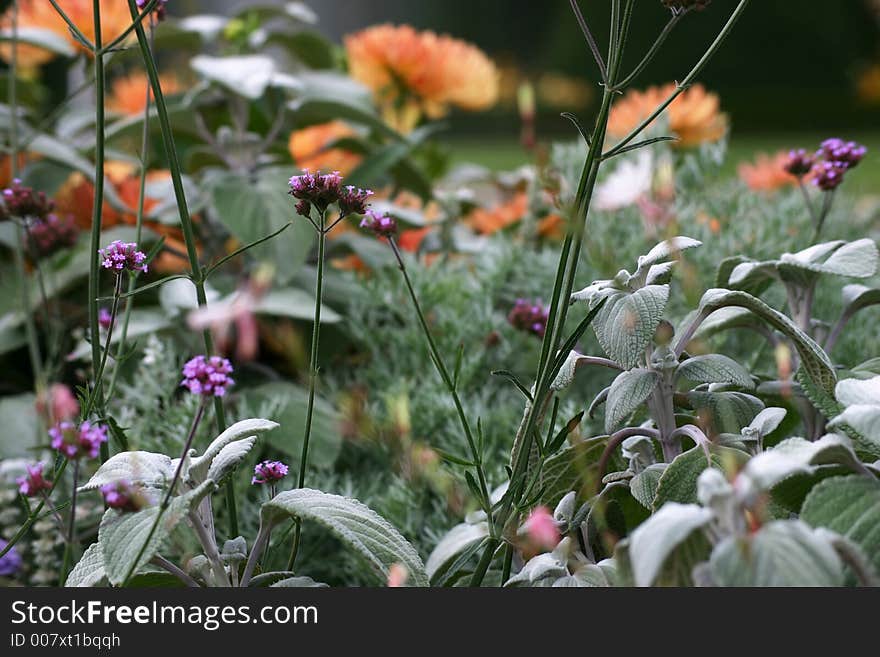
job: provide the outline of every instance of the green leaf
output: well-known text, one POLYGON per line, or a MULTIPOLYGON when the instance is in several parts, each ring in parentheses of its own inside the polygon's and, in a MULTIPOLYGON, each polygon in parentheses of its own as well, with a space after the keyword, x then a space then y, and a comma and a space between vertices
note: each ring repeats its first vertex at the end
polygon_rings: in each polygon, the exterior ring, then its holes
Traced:
POLYGON ((675 502, 684 504, 697 502, 697 482, 701 473, 708 467, 713 467, 725 472, 739 470, 749 459, 749 455, 741 450, 715 445, 709 445, 710 458, 708 458, 702 446, 697 446, 679 455, 670 463, 661 476, 653 504, 653 509, 659 509, 669 502, 675 502))
POLYGON ((173 468, 171 458, 163 454, 141 451, 129 451, 116 454, 102 464, 86 484, 80 487, 80 491, 93 490, 105 485, 124 481, 131 484, 147 486, 157 488, 164 488, 166 484, 173 476, 173 468))
POLYGON ((667 468, 667 464, 652 464, 632 478, 629 483, 631 493, 634 498, 647 509, 653 510, 653 504, 662 475, 667 468))
POLYGON ((662 318, 669 296, 669 287, 665 285, 648 285, 631 293, 620 291, 611 292, 606 303, 593 323, 594 330, 602 347, 608 355, 626 369, 634 367, 644 355, 645 349, 654 337, 654 333, 662 318))
POLYGON ((115 585, 120 585, 130 573, 135 573, 153 558, 174 529, 203 498, 214 490, 215 486, 214 482, 205 482, 196 488, 174 498, 162 515, 152 536, 147 540, 161 510, 160 506, 154 506, 135 513, 122 513, 111 509, 105 513, 99 528, 98 539, 104 559, 104 565, 109 581, 115 585), (138 554, 145 543, 146 547, 138 559, 138 554))
POLYGON ((487 522, 474 523, 476 524, 464 523, 457 525, 444 535, 429 556, 425 566, 426 572, 432 583, 445 575, 460 554, 465 552, 474 545, 480 543, 489 535, 487 522))
POLYGON ((428 586, 428 578, 425 568, 415 548, 389 523, 365 505, 356 500, 311 489, 298 489, 283 492, 262 506, 261 514, 262 522, 271 523, 290 516, 317 522, 327 528, 338 538, 352 548, 368 562, 383 581, 387 580, 390 567, 397 562, 406 567, 409 573, 409 582, 416 586, 428 586))
POLYGON ((841 381, 837 384, 835 392, 837 400, 845 406, 858 405, 875 405, 880 406, 880 375, 866 380, 854 379, 846 379, 841 381))
POLYGON ((83 554, 79 561, 69 574, 64 587, 93 587, 105 579, 106 575, 104 568, 103 554, 101 548, 100 543, 96 542, 91 544, 83 554))
MULTIPOLYGON (((268 432, 279 427, 278 422, 256 418, 239 421, 224 430, 206 449, 202 456, 192 458, 186 472, 186 479, 199 483, 205 480, 211 470, 223 470, 231 465, 228 461, 243 457, 238 451, 228 452, 215 468, 215 462, 226 448, 260 434, 268 432)), ((249 450, 252 443, 247 446, 249 450)))
POLYGON ((251 100, 257 100, 262 97, 266 90, 271 84, 276 72, 276 67, 273 59, 264 55, 242 55, 219 57, 200 54, 190 59, 190 66, 195 72, 208 81, 218 84, 228 91, 251 100))
POLYGON ((606 404, 605 419, 605 431, 611 433, 627 420, 631 414, 643 404, 651 395, 662 379, 660 373, 654 370, 640 369, 633 369, 619 374, 611 385, 606 404))
POLYGON ((751 390, 754 386, 751 376, 747 370, 731 358, 720 354, 708 354, 687 359, 678 366, 675 375, 676 379, 684 379, 697 383, 727 383, 751 390))
POLYGON ((847 243, 828 243, 815 246, 795 254, 784 254, 780 260, 781 265, 799 267, 819 273, 823 273, 847 277, 866 278, 876 273, 880 256, 876 245, 873 240, 867 238, 847 243), (828 258, 823 257, 830 251, 828 258), (837 248, 830 248, 835 244, 837 248))
POLYGON ((862 475, 827 478, 815 486, 805 500, 801 510, 801 520, 814 527, 825 527, 845 537, 857 545, 870 558, 875 574, 880 574, 880 482, 873 478, 862 475))
POLYGON ((851 442, 847 437, 837 434, 829 434, 814 442, 796 437, 786 439, 773 448, 751 459, 744 469, 742 474, 752 480, 759 489, 766 490, 794 474, 811 474, 824 465, 841 465, 858 472, 863 468, 852 448, 851 442))
POLYGON ((843 563, 830 542, 826 538, 799 520, 774 521, 765 525, 757 533, 745 536, 729 536, 715 547, 710 558, 710 570, 713 581, 719 586, 738 587, 767 587, 842 586, 844 582, 843 563))
POLYGON ((837 380, 833 365, 827 355, 815 341, 800 330, 788 317, 756 298, 744 292, 721 289, 711 289, 704 294, 699 309, 701 316, 708 318, 713 312, 726 307, 741 307, 747 309, 762 319, 771 326, 791 339, 795 346, 801 359, 802 366, 817 387, 823 389, 829 394, 833 394, 837 380))
POLYGON ((270 588, 326 588, 329 586, 324 583, 318 582, 307 576, 295 576, 293 577, 289 577, 270 584, 270 588))
POLYGON ((656 580, 668 558, 676 549, 696 532, 700 531, 711 522, 713 515, 711 511, 694 504, 681 504, 670 502, 664 505, 633 532, 629 538, 629 557, 636 586, 651 586, 656 580))
POLYGON ((588 487, 594 485, 595 470, 605 446, 605 439, 590 439, 566 447, 546 460, 541 471, 539 485, 543 490, 540 503, 552 509, 570 491, 575 491, 580 499, 585 499, 588 487))
POLYGON ((757 398, 751 395, 739 392, 724 391, 720 392, 709 392, 695 391, 687 394, 688 401, 700 419, 700 424, 708 429, 706 433, 713 437, 725 433, 740 433, 741 429, 749 425, 753 420, 764 408, 764 404, 757 398))
POLYGON ((847 408, 829 424, 829 429, 845 425, 855 430, 873 447, 873 451, 880 449, 880 406, 874 405, 854 405, 847 408))

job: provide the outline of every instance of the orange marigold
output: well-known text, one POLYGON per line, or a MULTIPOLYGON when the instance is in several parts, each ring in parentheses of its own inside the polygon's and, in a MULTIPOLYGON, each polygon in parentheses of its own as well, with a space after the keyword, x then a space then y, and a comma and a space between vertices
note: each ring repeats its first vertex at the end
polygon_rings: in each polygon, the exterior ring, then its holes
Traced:
MULTIPOLYGON (((18 23, 20 27, 37 28, 51 31, 66 39, 73 47, 86 50, 71 34, 66 23, 48 0, 19 0, 19 14, 18 23)), ((120 35, 132 23, 127 1, 121 0, 100 0, 102 33, 104 43, 111 41, 120 35)), ((88 40, 94 42, 95 34, 92 0, 58 0, 58 4, 88 40)), ((17 59, 20 66, 27 68, 40 66, 54 59, 55 53, 32 45, 20 44, 17 49, 17 59)), ((0 21, 0 29, 10 29, 12 22, 12 12, 8 9, 0 21)), ((0 58, 8 62, 11 58, 11 47, 4 43, 0 48, 0 58)))
POLYGON ((337 119, 326 123, 310 126, 291 133, 288 146, 291 156, 298 168, 313 171, 340 171, 343 175, 352 171, 361 161, 361 156, 341 148, 327 148, 337 140, 355 135, 355 131, 346 123, 337 119))
MULTIPOLYGON (((725 135, 728 127, 727 116, 720 111, 720 99, 716 94, 708 92, 702 85, 695 85, 679 96, 666 110, 669 130, 679 138, 678 146, 693 146, 708 142, 718 141, 725 135)), ((675 91, 675 84, 671 83, 661 87, 652 87, 644 91, 634 90, 626 93, 622 100, 615 104, 609 117, 608 134, 615 138, 625 137, 643 121, 675 91)))
POLYGON ((740 179, 751 189, 755 191, 774 191, 789 186, 797 185, 797 179, 786 171, 784 167, 789 158, 787 151, 781 151, 771 156, 763 153, 758 154, 754 162, 744 162, 739 165, 738 172, 740 179))
MULTIPOLYGON (((117 78, 113 81, 107 101, 107 108, 118 113, 132 116, 142 114, 146 106, 146 93, 148 78, 145 72, 134 72, 126 76, 117 78)), ((173 95, 183 91, 183 86, 174 74, 160 74, 160 83, 163 95, 173 95)), ((155 97, 150 89, 150 99, 155 97)))
POLYGON ((408 25, 396 26, 385 24, 368 28, 345 38, 351 76, 371 89, 378 101, 388 122, 401 130, 407 131, 415 127, 423 114, 431 118, 443 117, 453 105, 469 111, 484 110, 494 105, 498 98, 499 74, 493 62, 480 50, 474 46, 446 35, 438 35, 430 31, 420 32, 408 25))
POLYGON ((512 198, 489 209, 477 208, 469 214, 467 221, 474 231, 487 235, 500 231, 522 220, 528 211, 528 195, 524 192, 517 192, 512 198))

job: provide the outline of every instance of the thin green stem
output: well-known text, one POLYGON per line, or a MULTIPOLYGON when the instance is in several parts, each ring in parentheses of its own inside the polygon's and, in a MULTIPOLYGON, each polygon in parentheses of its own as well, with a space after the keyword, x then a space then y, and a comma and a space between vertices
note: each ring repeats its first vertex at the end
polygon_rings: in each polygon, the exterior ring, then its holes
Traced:
POLYGON ((618 90, 622 90, 626 88, 635 81, 653 60, 660 50, 668 37, 682 18, 689 10, 673 15, 651 47, 643 58, 630 74, 614 87, 618 90))
POLYGON ((71 494, 69 523, 66 542, 59 579, 59 586, 63 586, 67 579, 76 539, 76 516, 78 484, 80 463, 78 459, 73 462, 73 485, 71 494))
POLYGON ((105 46, 98 48, 98 54, 105 54, 113 50, 123 43, 128 37, 145 18, 150 15, 155 7, 158 0, 151 0, 127 28, 118 36, 105 46))
MULTIPOLYGON (((161 87, 158 71, 151 47, 142 24, 135 21, 135 31, 153 94, 172 181, 193 282, 195 286, 198 305, 202 308, 207 306, 207 298, 201 266, 198 259, 197 244, 193 222, 189 211, 182 179, 182 171, 164 96, 161 87)), ((234 490, 234 483, 231 477, 227 484, 227 508, 229 519, 229 537, 239 536, 234 490)), ((215 416, 219 431, 225 430, 226 426, 225 412, 221 397, 215 397, 214 402, 215 416)), ((207 355, 214 354, 213 340, 209 327, 202 332, 207 355)), ((128 0, 130 12, 133 21, 138 17, 138 11, 134 0, 128 0)))
POLYGON ((690 72, 676 87, 674 91, 657 109, 611 149, 604 157, 611 157, 636 138, 662 114, 690 85, 701 72, 712 58, 729 35, 748 5, 749 0, 740 0, 728 21, 703 56, 690 72))
POLYGON ((122 272, 116 273, 116 281, 114 289, 114 296, 111 309, 110 318, 110 323, 107 330, 107 334, 99 365, 95 374, 95 381, 94 386, 85 404, 82 416, 87 419, 95 406, 104 374, 112 343, 113 330, 118 314, 122 284, 122 272))
MULTIPOLYGON (((59 5, 56 0, 49 0, 52 5, 74 35, 81 43, 94 53, 101 49, 101 36, 100 21, 94 23, 96 32, 95 43, 91 43, 83 33, 63 10, 59 5)), ((97 0, 92 1, 97 5, 97 0)))

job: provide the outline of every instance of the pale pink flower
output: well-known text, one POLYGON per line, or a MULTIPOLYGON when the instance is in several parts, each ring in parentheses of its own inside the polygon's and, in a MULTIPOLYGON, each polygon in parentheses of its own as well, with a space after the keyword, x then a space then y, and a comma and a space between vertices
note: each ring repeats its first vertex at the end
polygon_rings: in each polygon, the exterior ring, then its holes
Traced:
POLYGON ((47 390, 42 391, 37 398, 36 404, 37 412, 47 418, 49 424, 53 425, 59 422, 71 420, 79 415, 80 409, 79 403, 70 388, 66 384, 54 383, 49 386, 47 390))
POLYGON ((523 526, 529 538, 534 545, 549 550, 555 548, 560 540, 560 533, 555 520, 547 507, 540 506, 533 509, 523 526))

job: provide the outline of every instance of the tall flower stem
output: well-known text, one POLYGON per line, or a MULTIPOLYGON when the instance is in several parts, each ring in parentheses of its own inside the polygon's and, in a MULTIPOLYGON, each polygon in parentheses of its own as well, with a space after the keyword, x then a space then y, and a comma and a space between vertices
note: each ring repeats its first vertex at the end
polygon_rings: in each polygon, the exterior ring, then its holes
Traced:
MULTIPOLYGON (((191 272, 191 277, 196 289, 197 302, 200 308, 208 306, 202 269, 199 261, 194 226, 189 211, 182 179, 181 167, 164 96, 161 87, 158 71, 149 41, 142 24, 138 20, 139 13, 134 0, 128 0, 132 20, 136 22, 135 31, 153 94, 177 204, 191 272)), ((229 536, 234 537, 239 535, 236 504, 234 494, 234 483, 231 477, 226 486, 226 499, 229 518, 229 536)), ((219 432, 226 429, 225 413, 221 397, 216 397, 214 401, 215 416, 219 432)), ((214 344, 209 328, 202 331, 206 351, 209 356, 214 353, 214 344)))
POLYGON ((112 343, 113 331, 118 314, 120 299, 122 291, 123 276, 122 272, 117 272, 114 290, 114 295, 110 315, 110 320, 100 361, 95 373, 95 381, 94 386, 87 400, 83 411, 82 416, 87 419, 92 410, 95 408, 104 374, 112 343))
POLYGON ((73 485, 71 494, 69 523, 66 542, 59 580, 59 586, 63 586, 66 581, 69 570, 76 538, 76 523, 77 493, 80 463, 78 459, 73 461, 73 485))
MULTIPOLYGON (((88 285, 89 297, 88 302, 89 332, 91 345, 92 367, 96 377, 90 399, 89 407, 95 407, 100 414, 105 410, 101 382, 98 376, 101 360, 100 330, 98 300, 100 289, 100 260, 99 253, 102 224, 102 214, 104 193, 105 127, 105 71, 103 54, 99 52, 102 46, 101 9, 100 0, 93 0, 93 14, 95 37, 94 69, 95 73, 95 128, 96 132, 94 194, 90 247, 89 278, 88 285)), ((101 462, 106 461, 109 457, 109 444, 104 442, 101 446, 101 462)))
MULTIPOLYGON (((307 410, 300 461, 300 467, 297 488, 303 488, 305 484, 305 478, 307 467, 316 388, 317 382, 321 313, 323 294, 324 267, 327 231, 325 227, 326 219, 326 212, 322 212, 320 216, 320 223, 316 225, 318 240, 318 254, 315 293, 315 304, 310 355, 309 376, 309 392, 307 410)), ((293 570, 298 552, 301 536, 301 520, 296 518, 293 542, 286 570, 293 570)))

